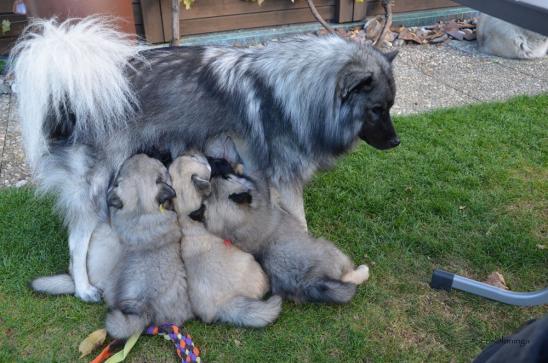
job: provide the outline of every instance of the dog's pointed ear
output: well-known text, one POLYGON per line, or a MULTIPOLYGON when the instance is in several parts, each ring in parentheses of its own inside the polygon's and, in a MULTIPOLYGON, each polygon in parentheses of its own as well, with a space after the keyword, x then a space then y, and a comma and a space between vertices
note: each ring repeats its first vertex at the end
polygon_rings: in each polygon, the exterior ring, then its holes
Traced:
POLYGON ((372 88, 373 78, 373 73, 369 71, 359 70, 350 70, 342 75, 339 81, 340 98, 344 100, 354 91, 358 89, 370 90, 372 88))
POLYGON ((242 192, 238 193, 233 193, 229 195, 229 199, 233 201, 238 204, 251 204, 252 202, 252 197, 250 192, 242 192))
POLYGON ((391 63, 393 62, 397 55, 398 55, 399 51, 397 49, 392 51, 384 53, 383 54, 387 60, 391 63))
POLYGON ((209 194, 211 191, 211 184, 208 180, 204 179, 201 178, 194 174, 195 175, 192 175, 191 179, 194 185, 199 192, 203 194, 209 194))
POLYGON ((169 185, 165 183, 160 183, 160 189, 156 198, 159 204, 163 204, 168 201, 176 197, 176 193, 174 189, 169 185))
POLYGON ((122 209, 123 207, 123 202, 113 189, 112 189, 108 191, 107 196, 107 203, 108 207, 111 207, 117 209, 122 209))

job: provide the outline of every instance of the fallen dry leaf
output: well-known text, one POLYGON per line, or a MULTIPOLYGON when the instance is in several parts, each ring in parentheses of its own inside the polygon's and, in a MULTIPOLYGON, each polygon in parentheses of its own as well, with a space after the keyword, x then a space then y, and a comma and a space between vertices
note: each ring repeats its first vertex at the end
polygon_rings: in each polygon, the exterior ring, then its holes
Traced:
POLYGON ((93 332, 89 335, 80 343, 79 347, 79 351, 81 354, 80 359, 88 355, 95 349, 104 343, 107 334, 106 329, 100 329, 93 332))
POLYGON ((419 37, 414 33, 407 29, 405 29, 399 33, 399 39, 416 42, 418 44, 423 44, 424 42, 424 40, 419 37))
POLYGON ((494 271, 496 272, 491 273, 484 282, 490 285, 507 290, 508 290, 505 280, 503 276, 503 275, 498 272, 494 271))
POLYGON ((454 30, 456 31, 446 31, 446 33, 455 39, 459 40, 460 41, 464 39, 465 34, 463 31, 459 30, 454 30))
POLYGON ((447 34, 442 34, 441 36, 428 40, 431 42, 429 43, 435 44, 442 43, 448 40, 449 38, 447 34))
POLYGON ((459 25, 454 21, 456 20, 450 20, 442 25, 443 30, 448 33, 451 32, 457 31, 460 29, 459 25))
POLYGON ((392 26, 390 30, 393 32, 399 33, 405 29, 406 28, 402 25, 400 25, 396 27, 394 26, 392 26))

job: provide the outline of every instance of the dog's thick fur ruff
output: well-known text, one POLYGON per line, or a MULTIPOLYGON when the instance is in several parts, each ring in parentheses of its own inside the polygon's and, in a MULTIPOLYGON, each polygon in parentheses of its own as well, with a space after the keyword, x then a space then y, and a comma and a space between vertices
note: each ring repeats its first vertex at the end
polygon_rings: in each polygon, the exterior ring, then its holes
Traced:
POLYGON ((396 53, 383 54, 373 48, 332 36, 321 37, 311 36, 271 43, 262 48, 202 47, 159 48, 140 52, 125 37, 96 17, 76 22, 34 21, 11 53, 11 70, 14 74, 26 153, 41 190, 55 192, 58 196, 57 204, 69 229, 69 244, 77 296, 87 301, 98 301, 98 291, 89 283, 85 263, 89 240, 97 222, 109 218, 104 196, 114 173, 127 158, 137 153, 168 153, 174 158, 190 148, 201 151, 215 138, 231 136, 237 145, 247 170, 263 173, 272 185, 280 190, 281 201, 305 224, 301 187, 317 169, 331 165, 335 157, 349 150, 359 137, 378 148, 385 149, 400 144, 388 113, 396 97, 391 65, 396 53))

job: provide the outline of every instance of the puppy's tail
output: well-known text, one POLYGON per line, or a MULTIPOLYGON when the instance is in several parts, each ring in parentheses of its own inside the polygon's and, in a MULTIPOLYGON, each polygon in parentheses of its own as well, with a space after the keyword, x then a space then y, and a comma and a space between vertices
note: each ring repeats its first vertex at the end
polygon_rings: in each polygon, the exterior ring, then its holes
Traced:
POLYGON ((59 275, 35 278, 31 283, 31 288, 36 292, 48 294, 52 295, 71 294, 75 294, 75 287, 74 282, 71 276, 67 274, 61 274, 59 275))
POLYGON ((33 168, 44 153, 48 151, 46 142, 48 138, 68 140, 80 140, 84 143, 107 134, 113 130, 125 126, 127 121, 138 108, 138 103, 126 73, 132 70, 130 61, 138 56, 138 49, 127 34, 116 31, 111 19, 98 17, 89 17, 81 20, 71 19, 59 23, 54 19, 33 19, 13 49, 10 56, 10 71, 15 77, 14 87, 18 97, 18 110, 21 121, 25 150, 30 163, 33 168))
POLYGON ((125 314, 119 310, 112 310, 107 314, 106 321, 106 328, 109 335, 114 338, 119 339, 126 339, 138 332, 143 331, 148 323, 148 320, 145 316, 133 314, 125 314))
POLYGON ((355 294, 356 290, 356 285, 352 283, 339 281, 339 280, 327 278, 323 278, 312 281, 308 286, 304 288, 305 301, 328 303, 336 303, 341 304, 349 302, 355 294))
POLYGON ((239 326, 243 326, 259 328, 267 325, 276 320, 280 313, 282 301, 281 297, 277 296, 272 296, 266 301, 240 296, 238 296, 224 304, 218 313, 215 320, 239 326))

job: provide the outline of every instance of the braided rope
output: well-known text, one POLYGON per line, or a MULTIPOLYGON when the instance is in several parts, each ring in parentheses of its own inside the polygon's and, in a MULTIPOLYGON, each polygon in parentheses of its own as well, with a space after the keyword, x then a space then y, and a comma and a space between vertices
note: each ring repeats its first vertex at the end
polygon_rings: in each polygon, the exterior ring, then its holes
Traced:
POLYGON ((154 336, 159 335, 172 341, 176 348, 177 354, 181 360, 182 363, 201 363, 200 351, 197 346, 195 346, 190 335, 181 333, 178 326, 174 324, 163 324, 159 326, 152 325, 146 328, 144 334, 154 336))

